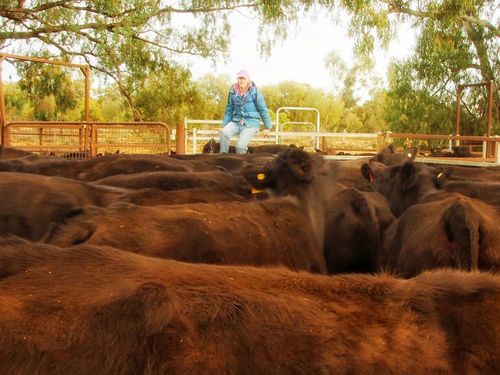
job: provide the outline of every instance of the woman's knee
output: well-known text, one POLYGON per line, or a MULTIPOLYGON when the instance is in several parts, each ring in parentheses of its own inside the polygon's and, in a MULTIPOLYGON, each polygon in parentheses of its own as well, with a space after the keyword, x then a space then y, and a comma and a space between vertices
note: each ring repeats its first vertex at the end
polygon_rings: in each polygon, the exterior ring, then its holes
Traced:
POLYGON ((231 134, 228 134, 227 130, 223 129, 222 129, 220 133, 220 137, 221 141, 224 137, 225 140, 230 140, 231 138, 231 134))

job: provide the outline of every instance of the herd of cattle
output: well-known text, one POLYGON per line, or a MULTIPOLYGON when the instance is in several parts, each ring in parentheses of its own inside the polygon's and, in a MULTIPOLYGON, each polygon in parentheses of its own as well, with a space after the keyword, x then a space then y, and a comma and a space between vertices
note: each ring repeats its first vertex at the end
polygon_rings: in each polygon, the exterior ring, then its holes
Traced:
POLYGON ((500 374, 500 169, 496 167, 434 167, 413 161, 415 153, 396 154, 390 147, 374 157, 351 161, 332 161, 294 147, 279 147, 280 153, 258 152, 246 155, 107 155, 84 161, 27 154, 0 146, 0 374, 72 374, 255 373, 500 374))

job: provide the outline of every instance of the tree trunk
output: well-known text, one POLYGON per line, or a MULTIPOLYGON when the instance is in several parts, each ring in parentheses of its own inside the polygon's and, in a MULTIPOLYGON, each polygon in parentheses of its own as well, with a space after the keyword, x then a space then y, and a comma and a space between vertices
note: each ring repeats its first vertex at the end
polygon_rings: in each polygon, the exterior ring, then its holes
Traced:
POLYGON ((465 31, 475 47, 480 67, 480 71, 484 82, 494 81, 493 98, 493 125, 500 123, 500 100, 496 81, 492 67, 488 58, 487 49, 483 36, 483 29, 479 27, 475 28, 472 24, 466 21, 463 21, 465 31))

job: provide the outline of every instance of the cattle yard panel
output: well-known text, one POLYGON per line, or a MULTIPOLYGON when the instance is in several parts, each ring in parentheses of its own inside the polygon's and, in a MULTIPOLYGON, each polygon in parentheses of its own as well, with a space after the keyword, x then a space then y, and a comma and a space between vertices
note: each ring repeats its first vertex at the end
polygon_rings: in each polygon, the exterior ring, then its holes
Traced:
POLYGON ((159 122, 138 122, 106 123, 101 122, 92 124, 91 139, 91 143, 95 145, 92 151, 92 156, 107 153, 136 153, 145 154, 170 153, 171 134, 171 130, 166 124, 159 122))
POLYGON ((67 156, 71 153, 78 152, 83 152, 88 148, 87 135, 88 128, 86 124, 77 122, 55 122, 18 121, 14 122, 7 122, 5 130, 5 145, 11 147, 46 155, 67 156))
POLYGON ((171 135, 170 129, 166 124, 159 122, 123 122, 119 123, 103 122, 41 122, 31 121, 21 122, 7 122, 6 129, 5 146, 12 147, 45 155, 52 155, 75 159, 84 159, 107 153, 144 153, 148 154, 165 153, 170 153, 171 135))
POLYGON ((14 60, 34 62, 80 69, 84 76, 85 81, 84 104, 84 116, 87 123, 90 119, 90 76, 91 74, 89 65, 80 64, 76 64, 64 61, 51 60, 38 57, 32 57, 9 54, 4 53, 0 53, 0 144, 7 145, 8 140, 6 135, 8 122, 6 118, 5 101, 3 90, 2 67, 4 61, 14 60))

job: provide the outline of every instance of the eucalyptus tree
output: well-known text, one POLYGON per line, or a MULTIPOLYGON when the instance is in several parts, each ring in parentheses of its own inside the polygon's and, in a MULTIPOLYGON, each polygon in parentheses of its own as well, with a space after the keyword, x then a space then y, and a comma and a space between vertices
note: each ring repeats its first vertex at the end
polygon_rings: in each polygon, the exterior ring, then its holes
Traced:
MULTIPOLYGON (((242 0, 183 0, 179 1, 151 0, 34 0, 30 1, 16 0, 0 0, 0 45, 4 51, 37 54, 37 52, 49 50, 53 56, 71 57, 75 61, 87 63, 96 71, 100 72, 116 82, 122 94, 130 104, 131 108, 135 110, 134 93, 140 83, 157 70, 162 70, 175 55, 197 55, 214 59, 224 55, 227 50, 229 39, 229 25, 226 12, 239 9, 256 7, 254 2, 242 0)), ((140 119, 140 112, 136 110, 134 116, 140 119)))
MULTIPOLYGON (((494 24, 499 22, 500 10, 497 2, 486 0, 457 0, 437 1, 427 1, 427 6, 410 8, 410 4, 397 8, 400 13, 410 16, 420 31, 413 55, 404 63, 414 74, 413 85, 420 88, 419 95, 425 102, 432 102, 427 105, 427 111, 431 112, 436 127, 452 123, 448 117, 445 122, 442 107, 454 105, 457 85, 493 81, 494 116, 497 132, 500 118, 500 103, 497 89, 500 70, 500 32, 494 24)), ((485 132, 487 100, 487 88, 468 89, 461 98, 464 111, 462 118, 462 128, 466 134, 481 134, 485 132)), ((446 118, 454 113, 451 107, 446 118)), ((454 128, 453 124, 446 129, 451 132, 454 128)))
POLYGON ((27 98, 31 103, 33 107, 33 117, 37 120, 63 120, 66 114, 77 107, 78 102, 83 102, 83 87, 74 82, 67 70, 60 66, 56 65, 34 64, 24 64, 20 63, 17 68, 21 78, 18 84, 20 89, 27 94, 27 98))
MULTIPOLYGON (((24 42, 20 50, 33 52, 49 49, 53 54, 77 58, 116 81, 131 107, 135 108, 133 94, 140 82, 179 55, 197 55, 217 60, 227 54, 231 26, 228 14, 233 11, 245 10, 255 17, 260 27, 260 48, 265 53, 269 53, 276 40, 284 37, 291 22, 299 23, 315 11, 330 15, 333 22, 344 23, 355 41, 355 51, 360 55, 368 56, 374 49, 386 46, 395 35, 401 22, 411 22, 420 37, 415 52, 422 63, 418 74, 431 81, 454 84, 472 81, 498 81, 499 64, 498 57, 500 32, 498 26, 498 0, 233 0, 132 0, 0 0, 0 45, 7 51, 15 48, 14 42, 24 42)), ((499 105, 498 94, 495 89, 495 104, 499 105)), ((325 48, 330 48, 328 38, 325 38, 325 48)), ((135 117, 141 117, 138 110, 135 117)))

